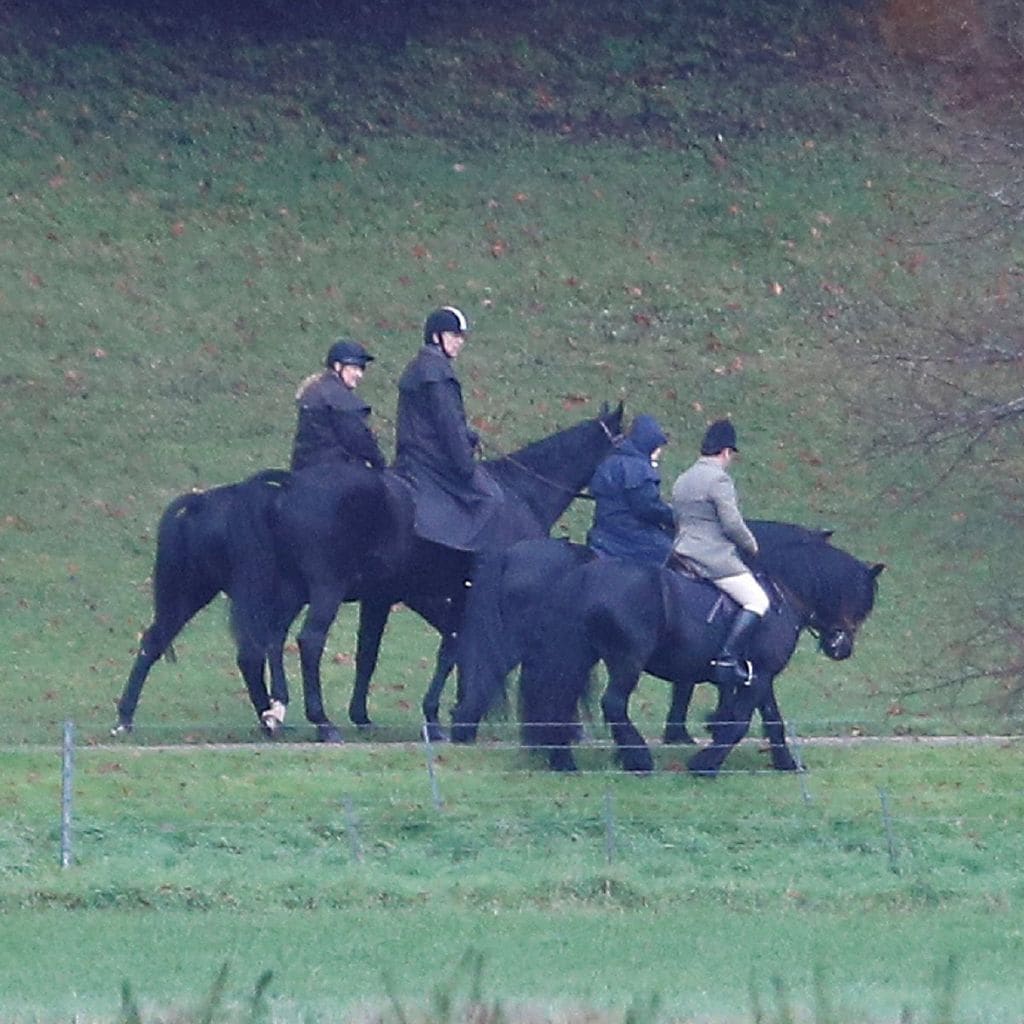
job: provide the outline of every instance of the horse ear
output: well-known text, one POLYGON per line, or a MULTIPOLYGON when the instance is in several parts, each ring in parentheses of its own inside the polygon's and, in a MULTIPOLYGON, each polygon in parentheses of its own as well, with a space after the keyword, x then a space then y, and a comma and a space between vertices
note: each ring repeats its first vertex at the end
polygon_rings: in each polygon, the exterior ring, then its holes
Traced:
POLYGON ((609 406, 607 401, 602 401, 599 411, 599 418, 603 418, 608 415, 609 410, 609 406))
POLYGON ((877 578, 887 566, 883 563, 876 563, 868 567, 873 578, 877 578))

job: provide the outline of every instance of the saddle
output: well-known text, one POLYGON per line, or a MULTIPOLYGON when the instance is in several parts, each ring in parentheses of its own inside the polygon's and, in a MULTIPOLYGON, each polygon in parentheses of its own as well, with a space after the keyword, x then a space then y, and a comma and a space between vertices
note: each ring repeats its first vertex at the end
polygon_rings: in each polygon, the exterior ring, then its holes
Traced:
MULTIPOLYGON (((717 596, 705 619, 709 625, 721 614, 734 615, 739 607, 735 601, 716 586, 713 581, 701 573, 694 562, 688 558, 673 551, 666 562, 667 568, 703 586, 713 588, 717 596)), ((768 595, 771 611, 777 612, 781 606, 783 596, 776 583, 761 570, 751 569, 753 575, 768 595)))

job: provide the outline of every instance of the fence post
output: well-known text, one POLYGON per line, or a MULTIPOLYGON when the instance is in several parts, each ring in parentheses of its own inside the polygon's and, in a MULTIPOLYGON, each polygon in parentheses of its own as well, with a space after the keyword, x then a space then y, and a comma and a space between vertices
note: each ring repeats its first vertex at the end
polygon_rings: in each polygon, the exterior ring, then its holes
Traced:
POLYGON ((433 747, 431 742, 428 723, 424 722, 422 732, 426 750, 426 762, 431 791, 435 809, 441 810, 444 806, 435 772, 433 747))
POLYGON ((897 849, 888 805, 888 798, 887 791, 880 787, 879 792, 883 822, 887 840, 890 870, 895 873, 899 873, 897 849))
POLYGON ((813 800, 807 781, 807 770, 802 755, 802 749, 799 735, 794 721, 787 723, 790 735, 793 755, 796 764, 804 805, 809 805, 813 800))
POLYGON ((351 797, 345 796, 342 801, 345 817, 346 829, 349 839, 352 854, 357 863, 362 863, 364 859, 364 854, 359 829, 359 823, 351 797))
POLYGON ((63 726, 61 788, 60 862, 63 870, 69 868, 73 863, 72 842, 74 763, 74 723, 68 719, 63 726))
POLYGON ((605 851, 606 863, 612 864, 615 857, 615 826, 613 802, 611 791, 606 789, 604 796, 605 851))

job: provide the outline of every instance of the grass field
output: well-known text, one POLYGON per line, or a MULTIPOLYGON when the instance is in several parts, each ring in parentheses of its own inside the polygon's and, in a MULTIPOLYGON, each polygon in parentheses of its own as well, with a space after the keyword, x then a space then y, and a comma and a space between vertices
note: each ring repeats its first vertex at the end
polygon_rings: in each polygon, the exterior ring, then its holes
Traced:
MULTIPOLYGON (((753 746, 736 752, 734 771, 712 785, 686 776, 671 751, 660 751, 662 772, 642 781, 600 771, 608 749, 586 751, 580 777, 551 778, 505 747, 446 750, 436 758, 432 788, 420 746, 399 743, 348 748, 85 748, 77 757, 72 870, 60 870, 55 789, 60 768, 53 753, 5 753, 2 915, 6 932, 19 938, 0 949, 6 1015, 46 1007, 48 1020, 73 1011, 103 1017, 114 1013, 122 979, 157 1007, 198 997, 224 960, 231 964, 230 998, 240 1002, 264 969, 275 971, 269 999, 276 1019, 325 1019, 381 1002, 386 991, 412 1009, 427 1006, 467 950, 485 957, 484 996, 507 1003, 569 1008, 589 1005, 619 1012, 657 993, 671 1018, 747 1019, 755 993, 770 1004, 778 982, 805 1012, 823 992, 851 1019, 895 1019, 902 1010, 921 1020, 951 982, 959 1020, 1017 1020, 1021 1009, 1015 971, 1024 950, 1019 871, 1020 745, 883 746, 876 743, 852 748, 805 748, 809 774, 800 780, 761 771, 766 759, 753 746)), ((457 999, 471 996, 463 978, 457 999)))
MULTIPOLYGON (((1020 10, 1006 2, 915 4, 647 3, 446 3, 76 4, 53 1, 0 9, 0 317, 5 359, 0 376, 0 649, 5 653, 0 844, 0 1016, 27 1021, 118 1019, 121 980, 130 981, 147 1021, 192 1014, 228 960, 227 996, 242 1009, 264 969, 275 971, 266 1008, 276 1020, 329 1020, 369 1005, 402 1023, 402 1006, 445 1020, 444 992, 472 1002, 471 971, 450 975, 468 949, 484 955, 483 996, 523 1010, 653 1020, 1014 1021, 1021 1019, 1020 746, 1024 684, 1020 615, 1022 210, 1020 10), (708 419, 733 415, 744 449, 736 475, 747 515, 835 527, 836 544, 888 567, 853 660, 832 665, 802 645, 777 690, 811 772, 775 777, 755 743, 738 750, 712 786, 684 775, 684 753, 659 747, 654 778, 619 779, 606 746, 584 747, 579 778, 552 779, 515 748, 515 715, 494 719, 478 749, 434 752, 443 809, 434 807, 417 715, 435 638, 410 612, 393 615, 370 705, 381 730, 336 750, 310 749, 297 704, 281 745, 216 749, 257 738, 218 602, 182 635, 177 662, 155 667, 130 742, 110 744, 115 702, 148 619, 155 522, 171 497, 287 462, 295 389, 338 334, 355 334, 378 356, 364 385, 385 450, 392 449, 395 385, 430 308, 450 301, 468 310, 475 329, 459 365, 470 416, 493 455, 592 414, 604 399, 657 415, 673 435, 661 467, 667 483, 689 463, 708 419), (78 735, 73 869, 59 870, 59 737, 68 719, 78 735), (907 737, 1004 735, 1006 745, 813 747, 813 737, 907 737)), ((325 674, 328 709, 342 724, 352 670, 354 612, 348 608, 331 637, 325 674)), ((646 679, 632 707, 645 734, 657 737, 668 701, 665 685, 646 679)), ((590 510, 577 502, 555 531, 581 539, 590 510)))

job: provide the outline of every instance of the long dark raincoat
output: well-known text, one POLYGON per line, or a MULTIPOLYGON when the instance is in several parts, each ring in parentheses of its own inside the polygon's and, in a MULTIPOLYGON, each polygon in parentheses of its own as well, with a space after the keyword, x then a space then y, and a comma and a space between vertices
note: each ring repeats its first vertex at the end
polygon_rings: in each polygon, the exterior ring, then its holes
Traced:
POLYGON ((450 359, 435 344, 425 344, 406 368, 399 381, 395 470, 412 484, 416 511, 415 532, 425 539, 460 550, 480 551, 494 543, 504 497, 500 486, 473 460, 474 437, 467 424, 461 388, 450 359))

